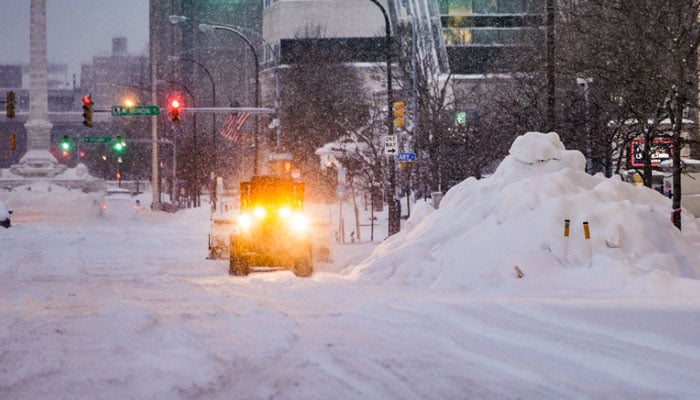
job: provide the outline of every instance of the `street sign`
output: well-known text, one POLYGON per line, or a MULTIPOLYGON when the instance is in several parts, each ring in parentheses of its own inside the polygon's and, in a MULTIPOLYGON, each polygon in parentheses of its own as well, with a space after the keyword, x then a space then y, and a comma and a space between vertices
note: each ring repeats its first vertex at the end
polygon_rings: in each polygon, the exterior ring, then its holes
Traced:
POLYGON ((411 162, 415 161, 416 157, 415 153, 411 152, 401 152, 396 155, 396 161, 405 162, 411 162))
POLYGON ((83 142, 86 143, 109 143, 112 141, 112 137, 107 136, 107 137, 83 136, 83 142))
POLYGON ((292 153, 270 153, 267 158, 271 161, 277 161, 292 160, 293 156, 292 153))
POLYGON ((129 107, 116 105, 111 107, 111 116, 156 116, 160 114, 160 107, 156 105, 140 105, 129 107))
POLYGON ((398 147, 397 136, 395 135, 388 135, 384 137, 384 154, 387 155, 395 155, 398 151, 398 147))

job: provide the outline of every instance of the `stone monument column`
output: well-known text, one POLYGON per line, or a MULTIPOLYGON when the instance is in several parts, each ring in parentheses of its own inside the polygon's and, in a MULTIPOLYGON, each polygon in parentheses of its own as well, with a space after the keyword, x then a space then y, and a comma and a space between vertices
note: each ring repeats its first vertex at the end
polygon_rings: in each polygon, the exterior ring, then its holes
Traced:
POLYGON ((27 134, 27 151, 20 160, 20 163, 11 167, 13 173, 26 177, 52 177, 66 170, 66 166, 58 164, 57 159, 50 153, 50 135, 52 126, 48 116, 48 74, 46 24, 46 0, 31 0, 30 9, 30 63, 29 72, 30 88, 29 115, 25 127, 27 134))

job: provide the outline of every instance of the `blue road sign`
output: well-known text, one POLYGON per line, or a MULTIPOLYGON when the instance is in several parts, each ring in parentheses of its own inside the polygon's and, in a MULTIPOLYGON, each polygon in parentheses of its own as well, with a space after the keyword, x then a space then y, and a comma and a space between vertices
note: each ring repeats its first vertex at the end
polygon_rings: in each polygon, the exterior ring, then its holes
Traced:
POLYGON ((405 162, 411 162, 415 161, 416 156, 415 153, 411 152, 401 152, 396 155, 396 161, 405 162))

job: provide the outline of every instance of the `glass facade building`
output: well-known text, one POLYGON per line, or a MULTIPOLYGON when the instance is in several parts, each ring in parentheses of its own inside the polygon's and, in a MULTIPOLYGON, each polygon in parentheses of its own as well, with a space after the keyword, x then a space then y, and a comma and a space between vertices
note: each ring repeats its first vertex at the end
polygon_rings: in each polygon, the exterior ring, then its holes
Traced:
POLYGON ((544 19, 545 9, 545 0, 439 0, 439 9, 443 37, 452 73, 461 74, 480 74, 504 72, 513 60, 520 58, 523 52, 533 47, 542 46, 545 39, 544 19))

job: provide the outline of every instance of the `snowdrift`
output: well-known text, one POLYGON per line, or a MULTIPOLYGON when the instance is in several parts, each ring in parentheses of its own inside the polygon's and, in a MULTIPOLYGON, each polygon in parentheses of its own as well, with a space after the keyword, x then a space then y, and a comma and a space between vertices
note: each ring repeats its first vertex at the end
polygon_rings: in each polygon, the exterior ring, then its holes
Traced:
POLYGON ((671 201, 653 190, 623 182, 617 177, 591 176, 585 173, 585 159, 581 152, 566 150, 556 133, 529 132, 514 141, 507 156, 493 175, 480 180, 469 178, 447 192, 438 210, 427 212, 423 208, 419 217, 409 219, 406 229, 386 241, 363 263, 345 272, 350 278, 418 288, 467 289, 481 291, 506 291, 515 285, 519 290, 554 291, 581 288, 608 293, 612 290, 631 290, 638 294, 655 292, 654 282, 664 282, 666 294, 670 285, 678 286, 674 292, 697 290, 700 273, 700 228, 694 216, 682 212, 683 231, 678 231, 670 221, 671 201), (515 265, 525 274, 524 279, 517 279, 515 265), (569 236, 565 237, 565 219, 570 221, 569 236), (590 235, 587 240, 584 230, 584 222, 588 223, 590 235))

